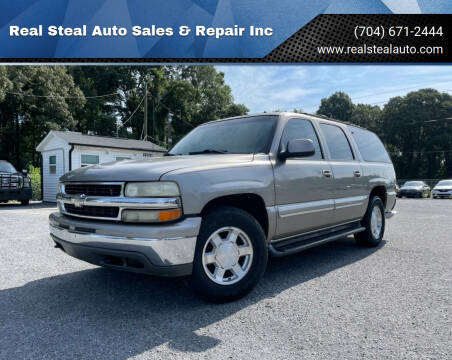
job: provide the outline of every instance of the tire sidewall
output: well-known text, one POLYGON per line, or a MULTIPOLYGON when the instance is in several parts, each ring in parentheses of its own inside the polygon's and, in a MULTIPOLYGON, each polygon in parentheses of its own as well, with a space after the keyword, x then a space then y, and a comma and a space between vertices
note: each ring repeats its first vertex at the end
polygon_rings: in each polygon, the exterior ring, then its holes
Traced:
POLYGON ((382 241, 384 235, 385 229, 385 214, 384 205, 382 201, 379 197, 372 197, 369 206, 368 213, 366 216, 366 224, 365 224, 367 231, 368 231, 371 238, 372 245, 376 246, 377 245, 382 241), (375 238, 371 230, 371 218, 373 210, 375 206, 378 206, 380 209, 382 217, 382 227, 378 238, 375 238))
POLYGON ((377 196, 375 196, 370 199, 366 213, 362 221, 362 226, 364 226, 365 230, 354 235, 358 244, 364 246, 370 247, 374 247, 378 246, 381 242, 383 238, 385 230, 385 218, 384 205, 382 200, 377 196), (371 230, 371 220, 372 212, 375 206, 379 206, 382 216, 382 228, 378 238, 375 238, 371 230))
POLYGON ((208 214, 203 220, 197 242, 194 259, 192 276, 193 284, 197 293, 202 297, 210 301, 221 302, 233 300, 243 296, 253 288, 262 276, 265 270, 267 264, 268 254, 265 235, 259 223, 248 213, 240 209, 231 207, 222 207, 216 209, 208 214), (244 278, 236 283, 229 285, 221 285, 211 280, 204 270, 202 259, 204 246, 211 235, 220 228, 231 226, 236 227, 243 231, 249 238, 253 248, 253 257, 251 266, 244 278))

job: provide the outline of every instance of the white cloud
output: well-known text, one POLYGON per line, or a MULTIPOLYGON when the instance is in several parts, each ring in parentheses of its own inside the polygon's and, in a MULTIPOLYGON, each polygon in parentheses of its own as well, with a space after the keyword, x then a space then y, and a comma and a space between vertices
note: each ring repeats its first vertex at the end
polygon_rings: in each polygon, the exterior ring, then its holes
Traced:
POLYGON ((236 103, 244 103, 253 113, 278 109, 289 110, 300 108, 308 112, 315 112, 318 108, 321 99, 329 96, 337 91, 343 91, 351 96, 355 103, 362 103, 383 105, 390 97, 404 95, 409 92, 428 87, 434 88, 440 91, 448 91, 452 93, 452 66, 411 65, 278 65, 230 65, 226 66, 217 66, 217 70, 225 72, 226 83, 231 86, 236 103))

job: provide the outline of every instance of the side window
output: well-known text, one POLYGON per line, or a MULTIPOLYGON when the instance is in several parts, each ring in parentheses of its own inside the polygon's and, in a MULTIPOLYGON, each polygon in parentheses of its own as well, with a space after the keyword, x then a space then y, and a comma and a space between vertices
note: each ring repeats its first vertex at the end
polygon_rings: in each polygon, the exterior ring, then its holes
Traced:
POLYGON ((54 155, 50 156, 49 157, 49 174, 56 174, 56 156, 54 155))
POLYGON ((324 123, 321 123, 320 126, 324 135, 330 151, 331 159, 334 160, 353 160, 354 158, 350 145, 347 139, 345 134, 341 128, 337 126, 324 123))
POLYGON ((97 155, 92 155, 82 154, 81 157, 81 167, 84 167, 96 164, 99 164, 99 156, 97 155))
POLYGON ((315 149, 315 154, 308 159, 323 159, 322 153, 318 138, 312 124, 309 120, 301 119, 290 119, 286 125, 281 139, 281 143, 284 148, 289 140, 298 139, 309 139, 313 142, 315 149))
POLYGON ((117 156, 116 159, 116 161, 126 160, 130 160, 132 158, 123 156, 117 156))
POLYGON ((362 156, 365 161, 372 162, 382 162, 391 163, 391 160, 384 146, 380 140, 377 135, 367 130, 358 128, 357 127, 349 126, 349 128, 355 141, 362 156))

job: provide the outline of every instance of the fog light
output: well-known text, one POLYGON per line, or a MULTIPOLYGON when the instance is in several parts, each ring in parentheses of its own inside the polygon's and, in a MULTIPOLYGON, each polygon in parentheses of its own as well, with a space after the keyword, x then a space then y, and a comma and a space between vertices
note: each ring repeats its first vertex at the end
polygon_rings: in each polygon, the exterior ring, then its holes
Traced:
POLYGON ((175 220, 182 216, 182 209, 173 209, 171 210, 122 210, 122 221, 127 222, 139 222, 143 223, 158 222, 165 222, 175 220))

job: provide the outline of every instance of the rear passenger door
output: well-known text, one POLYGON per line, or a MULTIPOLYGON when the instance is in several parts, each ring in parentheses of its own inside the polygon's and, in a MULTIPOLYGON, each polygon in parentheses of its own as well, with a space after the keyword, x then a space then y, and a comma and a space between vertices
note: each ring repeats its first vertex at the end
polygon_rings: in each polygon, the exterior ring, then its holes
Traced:
POLYGON ((328 149, 335 187, 334 192, 334 196, 335 208, 333 218, 333 222, 337 224, 346 222, 361 218, 365 212, 367 201, 366 187, 362 175, 362 168, 352 149, 350 142, 343 128, 332 123, 320 122, 320 128, 328 149))

